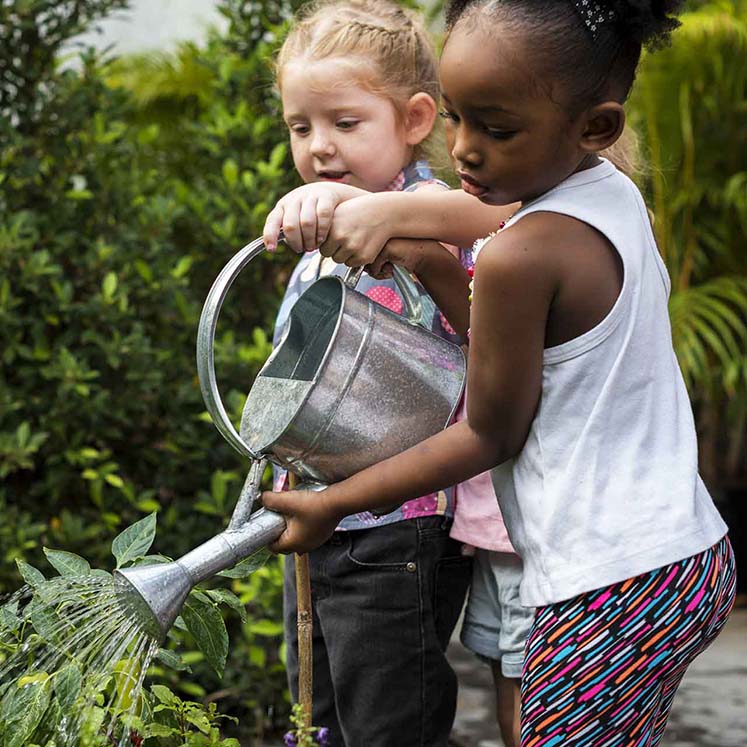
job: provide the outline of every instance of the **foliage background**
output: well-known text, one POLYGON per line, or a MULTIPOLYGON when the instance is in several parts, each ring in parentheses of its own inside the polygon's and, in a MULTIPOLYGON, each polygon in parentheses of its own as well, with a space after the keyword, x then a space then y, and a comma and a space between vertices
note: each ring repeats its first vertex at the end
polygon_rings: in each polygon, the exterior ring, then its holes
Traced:
MULTIPOLYGON (((68 38, 125 4, 127 0, 8 0, 0 6, 0 511, 0 592, 17 588, 16 557, 43 566, 42 545, 73 551, 106 568, 111 540, 125 525, 158 510, 159 530, 154 550, 175 557, 223 528, 247 468, 208 422, 196 380, 193 352, 199 312, 208 287, 227 258, 258 233, 268 206, 296 184, 267 64, 284 20, 300 3, 296 0, 224 0, 220 7, 229 24, 226 33, 211 33, 204 45, 182 44, 175 54, 112 59, 85 49, 75 64, 59 65, 68 38)), ((676 346, 698 414, 704 473, 739 534, 747 482, 744 436, 747 419, 747 251, 747 3, 743 0, 692 2, 672 48, 645 59, 629 114, 641 136, 647 168, 638 177, 656 216, 656 231, 673 280, 672 319, 676 346)), ((153 675, 184 696, 218 703, 221 710, 241 716, 241 736, 256 739, 286 723, 288 705, 282 662, 279 560, 246 579, 230 583, 250 612, 246 623, 228 618, 232 644, 222 681, 204 663, 186 633, 178 633, 192 677, 157 668, 153 675)), ((228 408, 237 416, 254 374, 269 352, 268 334, 293 258, 282 253, 251 264, 226 305, 218 332, 216 363, 228 408)), ((427 4, 437 23, 440 3, 427 4)))

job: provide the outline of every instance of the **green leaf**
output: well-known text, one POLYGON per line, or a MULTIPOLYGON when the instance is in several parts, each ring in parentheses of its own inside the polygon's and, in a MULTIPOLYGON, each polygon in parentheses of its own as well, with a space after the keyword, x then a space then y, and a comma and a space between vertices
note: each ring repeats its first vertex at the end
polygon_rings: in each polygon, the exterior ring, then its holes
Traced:
POLYGON ((147 282, 151 282, 153 275, 152 271, 150 267, 146 262, 141 259, 137 259, 134 263, 135 268, 138 273, 143 280, 147 282))
POLYGON ((186 275, 189 271, 193 263, 192 257, 186 256, 182 256, 179 260, 171 272, 171 274, 174 278, 178 279, 186 275))
POLYGON ((142 733, 142 737, 165 738, 179 735, 179 729, 165 725, 156 723, 146 724, 142 733))
POLYGON ((43 551, 51 565, 58 571, 61 576, 78 576, 87 575, 91 572, 91 567, 88 561, 80 556, 70 552, 50 549, 45 547, 43 551))
POLYGON ((250 625, 250 630, 257 635, 271 637, 279 635, 283 632, 283 623, 274 621, 267 619, 263 620, 258 620, 250 625))
POLYGON ((19 425, 16 431, 16 439, 18 446, 22 449, 27 445, 30 435, 30 428, 29 423, 25 421, 19 425))
POLYGON ((213 589, 205 591, 206 595, 217 603, 226 605, 238 613, 243 623, 247 623, 247 615, 245 606, 237 596, 232 592, 226 589, 213 589))
POLYGON ((209 734, 211 729, 210 721, 206 714, 196 709, 190 709, 184 714, 186 720, 205 734, 209 734))
POLYGON ((259 550, 241 561, 232 568, 222 571, 218 575, 234 579, 240 579, 246 577, 263 566, 272 555, 266 548, 260 548, 259 550))
POLYGON ((46 579, 40 571, 21 559, 16 559, 16 565, 24 581, 31 587, 36 588, 46 583, 46 579))
POLYGON ((287 151, 287 147, 285 142, 282 142, 275 145, 270 155, 269 164, 275 168, 279 168, 282 164, 285 158, 287 151))
POLYGON ((76 200, 80 201, 89 200, 93 198, 93 193, 89 190, 69 190, 64 193, 67 198, 72 200, 76 200))
POLYGON ((54 677, 54 690, 58 701, 64 712, 70 713, 81 691, 82 677, 81 671, 74 663, 70 663, 62 669, 58 671, 54 677))
POLYGON ((105 277, 102 284, 102 292, 105 299, 108 300, 112 299, 117 288, 118 282, 116 274, 113 272, 108 272, 105 277))
POLYGON ((197 699, 203 699, 207 694, 206 690, 197 683, 190 681, 182 681, 180 684, 180 689, 185 693, 197 699))
POLYGON ((5 630, 16 631, 21 623, 21 620, 18 615, 18 599, 7 602, 0 607, 0 631, 5 630))
POLYGON ((151 686, 151 691, 158 701, 164 704, 172 707, 177 705, 180 703, 180 699, 167 687, 162 685, 155 684, 151 686))
POLYGON ((146 554, 152 544, 155 537, 157 517, 156 513, 152 513, 127 528, 115 538, 112 544, 112 552, 117 562, 117 568, 122 567, 125 563, 130 562, 146 554))
POLYGON ((38 635, 47 641, 58 642, 61 632, 66 629, 66 624, 51 605, 39 599, 35 598, 27 608, 26 612, 26 616, 30 621, 38 635))
POLYGON ((4 747, 27 747, 32 736, 39 724, 49 704, 51 691, 49 677, 41 681, 37 680, 17 689, 8 700, 3 702, 3 718, 6 734, 4 747))
POLYGON ((181 656, 176 652, 166 649, 160 648, 157 653, 156 658, 175 671, 184 671, 191 672, 191 668, 183 661, 181 656))
POLYGON ((223 618, 214 603, 203 601, 198 595, 190 594, 182 612, 182 616, 187 629, 194 639, 197 646, 204 655, 206 660, 219 676, 222 676, 225 665, 228 649, 228 636, 223 618))
POLYGON ((113 474, 108 474, 104 476, 104 480, 111 485, 117 488, 122 488, 126 485, 120 476, 113 474))
POLYGON ((232 159, 227 159, 223 165, 222 171, 224 179, 229 187, 233 188, 237 184, 239 171, 236 162, 232 159))

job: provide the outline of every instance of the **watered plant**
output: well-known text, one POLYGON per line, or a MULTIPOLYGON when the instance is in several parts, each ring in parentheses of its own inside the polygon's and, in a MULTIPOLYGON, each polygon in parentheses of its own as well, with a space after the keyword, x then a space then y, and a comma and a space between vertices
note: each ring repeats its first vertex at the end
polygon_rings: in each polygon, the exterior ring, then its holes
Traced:
MULTIPOLYGON (((174 649, 175 636, 160 645, 146 633, 128 601, 127 592, 108 571, 93 568, 85 558, 69 552, 45 548, 45 556, 58 575, 48 578, 38 569, 19 559, 18 568, 27 585, 0 608, 0 747, 101 747, 112 744, 157 747, 217 746, 234 747, 239 742, 221 737, 219 725, 230 718, 218 713, 216 705, 182 700, 163 685, 155 684, 146 692, 142 687, 152 659, 175 671, 189 673, 189 668, 174 649)), ((235 610, 245 619, 245 608, 233 592, 224 588, 195 588, 188 598, 176 626, 188 636, 218 676, 223 675, 228 649, 228 633, 219 605, 235 610)), ((118 569, 146 563, 168 562, 168 558, 148 554, 156 534, 156 517, 153 513, 121 532, 110 547, 118 569)), ((244 578, 261 567, 270 554, 263 549, 224 573, 233 579, 244 578)))
POLYGON ((227 721, 236 721, 235 718, 218 713, 216 705, 184 700, 162 685, 153 685, 144 699, 148 700, 147 718, 137 716, 131 720, 133 747, 149 747, 150 745, 162 747, 219 747, 240 747, 239 741, 234 738, 223 738, 220 726, 227 721))

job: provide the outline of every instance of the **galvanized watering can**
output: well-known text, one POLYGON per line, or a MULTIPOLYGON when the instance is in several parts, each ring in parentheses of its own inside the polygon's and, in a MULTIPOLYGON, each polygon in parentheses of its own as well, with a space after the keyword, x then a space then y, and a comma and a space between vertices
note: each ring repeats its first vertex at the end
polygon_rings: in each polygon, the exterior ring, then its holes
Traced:
POLYGON ((373 464, 401 452, 443 429, 451 421, 464 387, 466 365, 462 349, 424 329, 422 301, 409 274, 395 266, 395 279, 405 301, 406 320, 354 290, 362 269, 349 271, 344 279, 332 275, 318 280, 295 303, 279 344, 257 376, 246 401, 239 434, 226 414, 217 385, 214 363, 214 342, 218 316, 231 285, 246 265, 265 250, 260 238, 240 250, 226 265, 214 283, 204 305, 198 331, 197 364, 203 398, 218 430, 237 451, 254 461, 228 529, 173 563, 122 570, 119 575, 138 593, 133 605, 153 617, 153 631, 165 636, 193 586, 274 541, 285 528, 283 516, 256 506, 262 473, 267 459, 319 487, 345 478, 373 464))

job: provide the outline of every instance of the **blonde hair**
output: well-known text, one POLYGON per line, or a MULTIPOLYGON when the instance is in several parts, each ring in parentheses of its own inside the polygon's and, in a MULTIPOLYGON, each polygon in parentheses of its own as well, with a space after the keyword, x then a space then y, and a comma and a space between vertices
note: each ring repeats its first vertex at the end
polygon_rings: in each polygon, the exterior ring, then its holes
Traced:
POLYGON ((616 166, 622 172, 635 181, 643 172, 643 168, 640 151, 638 134, 636 132, 627 122, 621 135, 613 145, 599 154, 606 158, 616 166))
POLYGON ((419 92, 427 92, 437 103, 440 93, 435 52, 428 34, 416 14, 404 9, 391 0, 323 0, 308 6, 299 14, 279 52, 275 66, 275 75, 278 87, 282 90, 282 72, 288 63, 298 59, 313 61, 334 57, 350 60, 357 58, 372 68, 372 75, 363 77, 359 82, 375 93, 389 99, 400 113, 410 97, 419 92))

